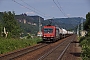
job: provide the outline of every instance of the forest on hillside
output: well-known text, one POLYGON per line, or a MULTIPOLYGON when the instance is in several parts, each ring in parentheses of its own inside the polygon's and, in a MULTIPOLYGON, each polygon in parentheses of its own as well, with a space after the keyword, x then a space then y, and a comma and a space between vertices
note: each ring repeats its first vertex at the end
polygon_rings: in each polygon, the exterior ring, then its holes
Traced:
MULTIPOLYGON (((81 22, 82 18, 85 22, 85 19, 80 17, 76 17, 66 18, 58 18, 43 20, 45 19, 41 17, 36 15, 37 16, 28 16, 28 15, 24 13, 19 15, 15 15, 15 14, 16 13, 11 13, 13 16, 14 20, 16 20, 17 23, 20 29, 22 35, 20 36, 24 36, 28 34, 26 33, 28 33, 32 34, 37 35, 37 34, 39 30, 39 24, 40 22, 41 28, 45 25, 50 24, 50 20, 52 23, 52 25, 58 26, 58 27, 67 29, 68 30, 76 30, 77 25, 81 24, 81 22), (40 20, 41 21, 39 21, 39 20, 40 20), (14 14, 14 15, 13 15, 13 14, 14 14)), ((4 16, 3 12, 0 12, 0 31, 1 29, 0 34, 2 30, 3 31, 4 26, 2 25, 4 25, 3 20, 4 19, 3 16, 4 16)), ((6 19, 10 22, 9 20, 12 20, 13 22, 13 19, 10 18, 6 19)), ((7 27, 6 29, 8 29, 7 27)), ((10 12, 10 11, 9 10, 9 12, 10 12)), ((7 11, 7 13, 8 13, 8 12, 7 11)), ((9 17, 9 16, 8 15, 8 17, 9 17)), ((12 22, 11 21, 11 23, 12 23, 12 22)), ((6 26, 6 23, 5 24, 6 26)))

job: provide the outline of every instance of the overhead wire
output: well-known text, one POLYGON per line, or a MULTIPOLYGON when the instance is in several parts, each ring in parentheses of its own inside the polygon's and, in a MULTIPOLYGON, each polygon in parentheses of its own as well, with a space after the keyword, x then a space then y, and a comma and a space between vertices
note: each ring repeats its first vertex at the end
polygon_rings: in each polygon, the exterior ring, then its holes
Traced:
POLYGON ((36 11, 29 8, 30 7, 25 6, 22 4, 21 4, 14 0, 11 0, 14 2, 22 6, 27 9, 36 13, 46 18, 47 18, 47 17, 39 12, 36 12, 36 11))
MULTIPOLYGON (((29 4, 22 0, 21 1, 30 7, 42 14, 46 16, 46 14, 40 11, 33 7, 29 4)), ((50 17, 52 16, 47 16, 50 17)))
POLYGON ((57 0, 58 6, 59 4, 61 11, 62 9, 63 14, 67 16, 67 17, 70 17, 66 15, 66 14, 62 7, 61 6, 61 5, 58 0, 57 0))
MULTIPOLYGON (((32 11, 40 15, 42 15, 43 17, 48 18, 46 17, 46 14, 43 13, 22 0, 21 0, 22 2, 29 6, 29 7, 28 7, 22 4, 17 2, 16 0, 11 0, 14 1, 16 3, 31 11, 32 11), (30 9, 29 7, 31 7, 30 9), (32 10, 31 8, 33 8, 32 10), (34 9, 34 10, 33 9, 34 9)), ((62 8, 59 2, 58 2, 58 0, 57 0, 58 4, 53 0, 53 1, 58 8, 61 11, 65 17, 69 17, 65 13, 62 8), (59 5, 59 6, 58 6, 59 5), (60 6, 60 7, 59 7, 60 6)), ((48 16, 48 17, 51 17, 51 16, 48 16)))
POLYGON ((60 4, 57 0, 58 4, 53 0, 54 4, 58 7, 59 10, 62 12, 63 15, 66 17, 69 17, 62 11, 62 8, 60 4), (59 6, 58 6, 59 5, 59 6), (60 6, 60 7, 59 6, 60 6))

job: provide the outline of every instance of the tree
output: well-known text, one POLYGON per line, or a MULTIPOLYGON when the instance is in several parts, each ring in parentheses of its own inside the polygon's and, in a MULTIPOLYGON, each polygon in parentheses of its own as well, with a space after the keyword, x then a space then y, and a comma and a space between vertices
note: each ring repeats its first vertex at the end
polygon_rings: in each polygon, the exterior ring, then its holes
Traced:
POLYGON ((20 26, 19 25, 15 19, 15 13, 10 11, 6 12, 6 10, 3 14, 3 25, 6 29, 6 32, 8 32, 8 36, 11 37, 19 37, 20 34, 19 34, 21 30, 20 31, 20 26))
POLYGON ((0 22, 0 37, 2 34, 2 32, 3 28, 2 30, 2 24, 0 22))
POLYGON ((4 13, 0 12, 0 36, 2 36, 2 32, 3 28, 2 23, 2 14, 4 13))
POLYGON ((84 29, 86 30, 90 30, 90 13, 89 11, 87 15, 86 13, 86 21, 84 25, 84 29))
POLYGON ((84 24, 84 29, 88 32, 87 35, 88 36, 90 36, 90 13, 89 11, 87 15, 86 13, 86 20, 84 24))

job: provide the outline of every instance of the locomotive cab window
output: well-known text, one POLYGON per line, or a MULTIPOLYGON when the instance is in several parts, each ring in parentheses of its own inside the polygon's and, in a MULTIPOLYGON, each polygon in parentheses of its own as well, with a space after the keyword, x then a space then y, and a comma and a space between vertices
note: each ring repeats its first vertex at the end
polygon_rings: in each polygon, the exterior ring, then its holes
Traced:
POLYGON ((52 33, 53 31, 53 29, 51 28, 45 28, 44 31, 44 33, 52 33))

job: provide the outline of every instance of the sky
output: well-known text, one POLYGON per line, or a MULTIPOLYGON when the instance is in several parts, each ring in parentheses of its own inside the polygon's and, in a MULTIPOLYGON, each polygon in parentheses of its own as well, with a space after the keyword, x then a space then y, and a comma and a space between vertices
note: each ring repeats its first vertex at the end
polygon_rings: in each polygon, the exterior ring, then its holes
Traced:
POLYGON ((16 15, 23 14, 21 13, 26 13, 26 14, 31 16, 34 15, 32 16, 37 15, 43 17, 44 19, 55 18, 60 18, 75 17, 82 17, 87 18, 85 17, 88 12, 90 12, 90 0, 0 0, 0 12, 9 11, 14 11, 16 15))

